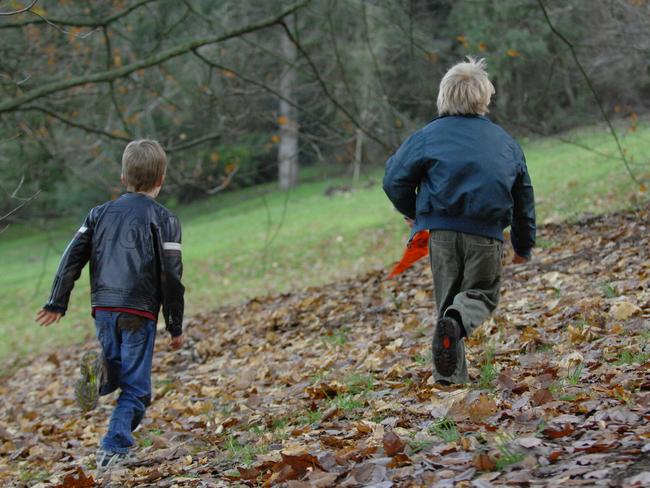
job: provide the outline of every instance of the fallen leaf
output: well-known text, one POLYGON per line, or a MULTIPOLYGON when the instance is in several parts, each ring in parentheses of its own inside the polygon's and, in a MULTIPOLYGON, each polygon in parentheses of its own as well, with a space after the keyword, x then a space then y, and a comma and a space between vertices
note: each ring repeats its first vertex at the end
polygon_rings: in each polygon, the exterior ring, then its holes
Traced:
POLYGON ((384 434, 383 441, 384 451, 386 455, 392 457, 404 450, 405 444, 393 431, 389 431, 384 434))
POLYGON ((96 484, 92 476, 87 477, 81 467, 77 467, 76 471, 74 473, 66 475, 63 479, 62 483, 54 487, 56 488, 90 488, 95 486, 96 484))
POLYGON ((484 453, 478 453, 473 459, 473 464, 476 469, 480 471, 492 471, 496 469, 496 464, 493 460, 488 454, 484 453))
POLYGON ((553 396, 549 389, 545 388, 536 390, 531 398, 533 405, 538 406, 543 405, 550 402, 554 400, 553 396))
POLYGON ((471 404, 469 408, 469 415, 472 420, 476 422, 481 420, 487 417, 495 414, 497 410, 497 406, 495 400, 486 394, 481 394, 478 399, 471 404))
POLYGON ((641 310, 639 307, 628 301, 617 302, 612 308, 609 313, 617 320, 624 321, 640 312, 641 310))

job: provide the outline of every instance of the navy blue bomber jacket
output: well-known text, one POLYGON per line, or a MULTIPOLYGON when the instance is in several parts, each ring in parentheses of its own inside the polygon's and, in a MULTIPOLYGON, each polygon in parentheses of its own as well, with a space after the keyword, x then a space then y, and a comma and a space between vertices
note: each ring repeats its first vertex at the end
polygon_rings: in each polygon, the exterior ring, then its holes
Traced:
POLYGON ((409 137, 387 162, 383 186, 385 192, 398 211, 415 221, 413 233, 422 230, 451 230, 503 240, 503 230, 511 225, 511 240, 516 253, 524 257, 529 257, 534 246, 536 233, 534 195, 523 152, 515 140, 502 128, 485 117, 476 115, 440 116, 409 137))

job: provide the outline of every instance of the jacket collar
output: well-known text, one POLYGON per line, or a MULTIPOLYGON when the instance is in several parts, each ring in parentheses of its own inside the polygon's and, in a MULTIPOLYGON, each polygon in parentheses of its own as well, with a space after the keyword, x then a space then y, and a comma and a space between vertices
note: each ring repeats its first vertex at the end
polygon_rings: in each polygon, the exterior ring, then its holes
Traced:
POLYGON ((446 115, 441 115, 436 117, 430 121, 430 123, 435 121, 441 119, 449 117, 454 117, 473 118, 477 118, 482 119, 487 121, 491 120, 484 115, 476 114, 444 114, 446 115))

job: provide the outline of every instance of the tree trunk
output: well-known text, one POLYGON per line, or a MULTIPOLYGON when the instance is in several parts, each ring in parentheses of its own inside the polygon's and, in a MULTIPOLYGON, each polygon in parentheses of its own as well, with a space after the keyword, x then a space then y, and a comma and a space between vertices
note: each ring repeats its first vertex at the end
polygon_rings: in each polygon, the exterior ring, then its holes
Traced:
POLYGON ((355 185, 358 184, 360 176, 363 154, 364 135, 362 130, 358 128, 356 132, 355 156, 353 170, 353 182, 355 185))
MULTIPOLYGON (((297 120, 297 110, 293 105, 296 80, 296 71, 294 66, 297 61, 297 52, 296 48, 287 35, 283 34, 281 45, 283 57, 287 61, 287 66, 283 71, 280 83, 280 93, 282 97, 279 101, 279 115, 278 119, 279 127, 278 168, 279 168, 278 179, 279 187, 284 190, 294 187, 298 181, 298 146, 299 128, 297 120)), ((290 29, 293 23, 288 23, 290 29)))

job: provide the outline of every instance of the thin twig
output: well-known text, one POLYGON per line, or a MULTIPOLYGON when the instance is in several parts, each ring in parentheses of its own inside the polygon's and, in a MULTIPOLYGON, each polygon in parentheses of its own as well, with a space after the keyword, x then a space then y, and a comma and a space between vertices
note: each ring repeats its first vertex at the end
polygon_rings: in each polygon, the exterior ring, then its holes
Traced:
POLYGON ((78 123, 64 117, 50 110, 40 106, 24 106, 16 109, 16 111, 38 111, 46 114, 69 126, 91 133, 104 136, 111 139, 130 142, 131 140, 129 137, 123 136, 85 125, 85 124, 78 123))
POLYGON ((33 0, 31 4, 19 10, 10 12, 0 12, 0 16, 10 16, 15 15, 29 11, 36 4, 38 0, 33 0))
MULTIPOLYGON (((119 106, 115 93, 114 80, 109 82, 109 87, 110 97, 113 105, 124 130, 131 137, 132 132, 119 106)), ((106 48, 106 69, 110 70, 113 63, 112 47, 107 27, 103 25, 102 30, 106 48)))
POLYGON ((93 29, 83 34, 78 34, 64 29, 58 25, 42 15, 34 11, 30 11, 31 14, 35 15, 41 19, 47 24, 64 34, 73 36, 80 39, 84 39, 88 37, 93 34, 97 30, 93 29))
POLYGON ((61 30, 60 25, 64 25, 70 27, 79 27, 98 28, 109 25, 134 11, 144 5, 159 0, 141 0, 121 11, 100 20, 78 20, 62 18, 46 18, 30 9, 29 13, 36 15, 38 19, 25 19, 10 23, 6 23, 0 24, 0 28, 19 28, 27 25, 40 24, 49 24, 61 30))
POLYGON ((317 67, 302 45, 293 34, 284 20, 279 22, 288 37, 308 63, 316 80, 320 86, 324 94, 350 121, 354 126, 358 128, 371 139, 375 141, 386 150, 390 152, 394 149, 387 144, 374 134, 366 129, 347 108, 340 103, 331 93, 327 85, 323 79, 317 67))
POLYGON ((41 190, 37 190, 33 195, 28 198, 23 200, 20 204, 13 209, 8 212, 4 215, 0 216, 0 222, 7 219, 11 216, 17 212, 23 207, 36 198, 41 192, 41 190))
POLYGON ((615 141, 622 160, 629 176, 637 185, 641 185, 641 181, 635 176, 630 166, 619 138, 608 115, 605 110, 602 102, 590 79, 578 57, 572 42, 567 39, 560 31, 558 31, 551 21, 546 8, 542 0, 537 1, 544 15, 546 22, 551 30, 569 49, 573 58, 588 86, 598 106, 602 116, 608 126, 610 132, 615 141))
POLYGON ((149 57, 131 63, 121 67, 66 79, 60 79, 43 85, 20 95, 15 96, 0 103, 0 113, 11 111, 16 109, 22 105, 55 93, 62 92, 81 85, 99 83, 106 83, 126 76, 141 69, 159 65, 169 60, 192 51, 202 46, 222 42, 261 30, 282 23, 283 18, 308 4, 311 0, 303 0, 294 4, 273 17, 221 34, 215 35, 200 39, 196 39, 159 52, 149 57))
POLYGON ((205 191, 208 194, 213 195, 227 188, 231 182, 233 178, 238 171, 240 166, 236 166, 227 176, 221 184, 213 188, 205 191))

